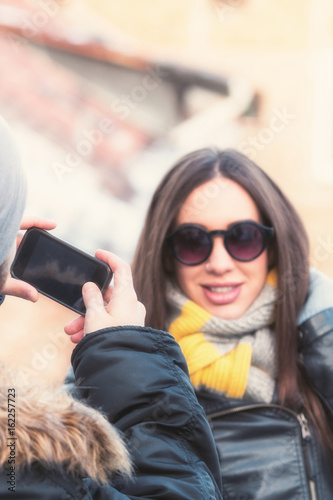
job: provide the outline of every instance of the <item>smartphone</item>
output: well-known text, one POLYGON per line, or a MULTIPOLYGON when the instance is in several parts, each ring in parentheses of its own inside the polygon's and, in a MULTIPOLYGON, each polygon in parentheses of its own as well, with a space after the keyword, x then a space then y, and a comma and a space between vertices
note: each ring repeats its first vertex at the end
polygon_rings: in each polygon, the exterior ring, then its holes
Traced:
POLYGON ((25 281, 35 287, 39 292, 78 313, 84 315, 86 311, 82 296, 82 285, 89 281, 95 282, 103 293, 109 285, 113 273, 108 265, 96 258, 78 249, 62 240, 39 228, 32 227, 26 231, 20 244, 11 267, 11 275, 15 278, 25 281))

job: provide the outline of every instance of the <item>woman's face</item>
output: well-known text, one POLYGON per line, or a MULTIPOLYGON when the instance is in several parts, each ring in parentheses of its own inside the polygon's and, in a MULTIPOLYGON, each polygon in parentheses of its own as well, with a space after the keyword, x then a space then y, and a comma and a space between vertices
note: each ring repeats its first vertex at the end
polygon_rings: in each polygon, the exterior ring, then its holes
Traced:
MULTIPOLYGON (((188 298, 213 315, 225 319, 235 319, 242 316, 258 296, 265 283, 268 270, 268 263, 267 250, 254 260, 249 262, 241 262, 232 258, 225 249, 222 236, 213 237, 213 249, 208 259, 201 264, 193 266, 187 266, 175 260, 175 274, 179 285, 188 298)), ((233 223, 245 220, 251 220, 261 223, 259 212, 252 198, 240 185, 229 179, 217 177, 195 189, 186 199, 178 215, 176 222, 176 228, 185 223, 191 223, 199 225, 209 231, 220 229, 225 230, 233 223)))

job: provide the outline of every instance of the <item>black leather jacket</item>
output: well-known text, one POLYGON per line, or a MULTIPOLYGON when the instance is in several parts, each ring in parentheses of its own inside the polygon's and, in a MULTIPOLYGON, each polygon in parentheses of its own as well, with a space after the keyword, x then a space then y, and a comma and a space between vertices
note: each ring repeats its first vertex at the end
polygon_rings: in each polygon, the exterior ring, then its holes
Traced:
MULTIPOLYGON (((333 500, 333 468, 315 433, 312 423, 303 413, 297 413, 275 404, 250 403, 241 400, 215 396, 201 390, 198 394, 199 401, 204 407, 212 428, 219 454, 222 473, 224 500, 333 500)), ((312 270, 308 299, 299 317, 299 329, 301 340, 301 353, 305 369, 314 387, 331 415, 333 425, 333 282, 321 273, 312 270)))

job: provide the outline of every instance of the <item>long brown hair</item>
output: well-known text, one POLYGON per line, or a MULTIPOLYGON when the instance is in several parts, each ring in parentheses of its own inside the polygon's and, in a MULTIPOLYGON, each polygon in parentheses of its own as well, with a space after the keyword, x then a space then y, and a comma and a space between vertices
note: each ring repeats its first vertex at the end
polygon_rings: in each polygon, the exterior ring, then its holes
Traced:
MULTIPOLYGON (((146 325, 158 329, 165 329, 167 315, 166 292, 165 288, 167 275, 172 273, 172 266, 164 242, 165 238, 173 229, 179 211, 188 195, 197 187, 219 176, 235 181, 248 192, 258 207, 263 223, 275 227, 275 236, 269 249, 270 267, 276 268, 278 279, 278 298, 276 306, 276 328, 278 367, 278 391, 280 403, 296 410, 301 402, 317 427, 320 434, 326 433, 325 440, 333 454, 333 436, 323 408, 298 366, 298 339, 297 318, 306 298, 309 284, 309 245, 305 229, 299 215, 280 189, 268 175, 247 157, 235 150, 220 151, 216 149, 206 148, 191 153, 181 158, 165 176, 157 188, 151 202, 133 262, 133 274, 135 287, 140 301, 144 303, 147 312, 146 325)), ((207 192, 207 196, 198 200, 195 209, 199 210, 215 194, 207 192)))

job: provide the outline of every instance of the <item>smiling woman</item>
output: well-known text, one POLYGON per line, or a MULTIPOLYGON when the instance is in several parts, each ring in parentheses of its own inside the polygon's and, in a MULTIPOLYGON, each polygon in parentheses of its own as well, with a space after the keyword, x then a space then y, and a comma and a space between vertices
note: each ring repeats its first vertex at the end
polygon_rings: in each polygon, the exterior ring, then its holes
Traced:
MULTIPOLYGON (((227 319, 235 319, 241 317, 257 297, 262 289, 266 280, 268 266, 267 259, 267 249, 253 259, 244 262, 231 255, 226 246, 220 238, 214 238, 212 251, 205 261, 198 265, 185 265, 175 260, 175 273, 178 284, 187 297, 215 316, 227 319)), ((218 178, 202 185, 195 189, 185 200, 185 205, 192 205, 192 200, 209 188, 211 183, 220 187, 219 194, 210 200, 208 204, 197 214, 190 214, 183 206, 181 209, 176 220, 177 228, 185 224, 197 224, 211 232, 220 229, 226 230, 236 223, 247 221, 259 223, 261 218, 260 214, 254 202, 248 193, 237 183, 229 179, 218 178)), ((239 230, 233 237, 240 240, 237 246, 244 245, 244 237, 247 241, 247 248, 255 243, 252 239, 256 233, 244 234, 245 227, 241 235, 239 230)))
POLYGON ((331 466, 327 456, 333 457, 333 400, 325 382, 333 378, 330 359, 333 354, 333 285, 329 279, 314 269, 309 270, 308 240, 302 222, 292 205, 274 182, 254 163, 239 152, 232 150, 221 151, 207 148, 193 152, 180 159, 161 181, 152 199, 133 263, 135 286, 139 299, 147 309, 147 326, 168 330, 180 345, 187 361, 192 383, 209 419, 214 420, 213 431, 219 451, 225 499, 247 495, 252 499, 266 500, 327 498, 333 495, 331 466))

